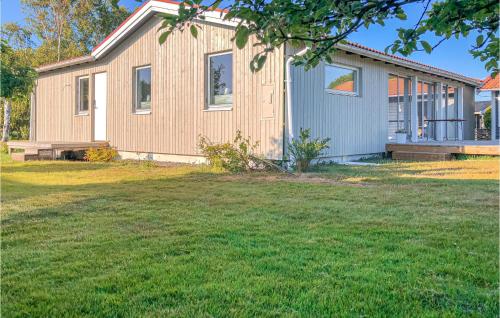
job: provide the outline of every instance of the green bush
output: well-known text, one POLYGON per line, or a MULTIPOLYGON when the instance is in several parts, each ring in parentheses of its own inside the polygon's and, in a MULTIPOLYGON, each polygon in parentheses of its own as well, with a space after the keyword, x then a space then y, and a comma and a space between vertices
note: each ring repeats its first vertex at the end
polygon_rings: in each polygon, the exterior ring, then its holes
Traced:
POLYGON ((86 161, 93 162, 107 162, 111 161, 115 158, 116 158, 118 154, 116 150, 112 148, 104 147, 100 147, 98 148, 90 148, 85 151, 85 155, 84 158, 86 161))
POLYGON ((7 154, 8 152, 8 147, 7 143, 3 142, 0 142, 0 153, 2 153, 7 154))
POLYGON ((498 157, 486 155, 478 155, 460 154, 456 154, 455 157, 455 159, 463 161, 468 160, 490 160, 495 159, 498 157))
POLYGON ((311 139, 311 129, 302 129, 301 127, 299 138, 297 139, 294 138, 291 143, 288 144, 288 150, 290 158, 293 162, 296 170, 299 172, 303 172, 307 171, 312 161, 320 156, 324 150, 329 148, 328 144, 331 138, 327 138, 321 139, 319 138, 311 139))
POLYGON ((484 114, 483 119, 484 124, 486 129, 491 129, 491 107, 487 109, 484 114))
POLYGON ((238 130, 233 141, 219 144, 213 144, 205 137, 200 137, 199 147, 211 166, 220 169, 236 173, 248 171, 256 168, 255 156, 253 154, 259 143, 251 143, 250 138, 243 138, 240 130, 238 130))

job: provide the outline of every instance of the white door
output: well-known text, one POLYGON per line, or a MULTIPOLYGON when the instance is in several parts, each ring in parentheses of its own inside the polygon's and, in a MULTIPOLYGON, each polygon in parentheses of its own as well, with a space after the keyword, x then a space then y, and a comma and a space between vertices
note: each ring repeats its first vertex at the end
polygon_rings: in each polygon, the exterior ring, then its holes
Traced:
POLYGON ((106 131, 106 116, 107 84, 107 73, 99 73, 95 74, 94 81, 95 103, 94 101, 94 140, 99 141, 103 141, 107 140, 106 131))

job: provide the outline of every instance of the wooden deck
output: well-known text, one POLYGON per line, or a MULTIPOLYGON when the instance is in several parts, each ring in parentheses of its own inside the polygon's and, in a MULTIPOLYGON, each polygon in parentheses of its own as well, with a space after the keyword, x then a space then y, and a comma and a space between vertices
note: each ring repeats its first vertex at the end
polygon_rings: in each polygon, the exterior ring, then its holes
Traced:
POLYGON ((479 155, 500 156, 500 146, 499 141, 479 140, 481 141, 444 141, 440 142, 436 141, 428 141, 422 142, 401 144, 391 143, 386 144, 386 152, 392 153, 393 159, 406 160, 448 160, 452 159, 453 155, 459 154, 474 155, 479 155))
POLYGON ((109 143, 104 141, 88 142, 65 142, 43 141, 38 141, 34 142, 28 141, 11 141, 6 143, 13 160, 19 161, 36 160, 51 160, 60 159, 65 153, 85 150, 89 148, 105 147, 109 147, 109 143))

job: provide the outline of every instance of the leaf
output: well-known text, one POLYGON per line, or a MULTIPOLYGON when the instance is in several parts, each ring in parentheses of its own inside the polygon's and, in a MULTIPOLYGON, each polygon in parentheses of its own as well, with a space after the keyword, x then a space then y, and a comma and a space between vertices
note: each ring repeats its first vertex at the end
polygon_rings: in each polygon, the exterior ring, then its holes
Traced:
POLYGON ((430 54, 432 51, 432 46, 426 41, 421 41, 421 44, 425 51, 430 54))
POLYGON ((398 12, 396 15, 397 18, 401 20, 405 20, 407 19, 407 15, 403 12, 398 12))
POLYGON ((479 35, 476 39, 476 46, 479 47, 483 44, 484 40, 484 36, 483 35, 479 35))
POLYGON ((267 55, 263 54, 257 58, 255 67, 253 71, 255 72, 261 70, 264 65, 267 58, 267 55))
POLYGON ((241 26, 238 30, 235 37, 236 46, 240 49, 244 48, 248 40, 250 34, 250 30, 246 27, 245 26, 241 26))
POLYGON ((159 41, 160 45, 164 43, 169 35, 171 34, 171 31, 165 31, 167 32, 162 33, 159 38, 159 41))
POLYGON ((195 25, 191 25, 190 27, 190 31, 193 37, 196 38, 197 38, 198 34, 198 31, 195 25))

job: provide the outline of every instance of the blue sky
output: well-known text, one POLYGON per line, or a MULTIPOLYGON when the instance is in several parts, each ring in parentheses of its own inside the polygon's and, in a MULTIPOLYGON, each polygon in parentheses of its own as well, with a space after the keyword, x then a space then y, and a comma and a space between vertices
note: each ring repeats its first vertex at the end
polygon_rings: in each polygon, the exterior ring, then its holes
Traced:
MULTIPOLYGON (((468 50, 475 41, 475 37, 470 37, 465 39, 450 39, 437 48, 430 54, 422 52, 414 52, 409 58, 428 64, 468 76, 478 78, 485 78, 488 74, 479 60, 473 59, 468 50)), ((407 7, 408 20, 404 21, 396 20, 387 21, 385 26, 372 26, 368 29, 362 29, 349 37, 349 40, 377 49, 383 50, 397 38, 397 34, 396 29, 400 27, 411 27, 417 21, 420 12, 422 12, 423 4, 415 4, 407 7)), ((2 23, 9 22, 16 22, 23 23, 24 17, 19 0, 9 0, 7 1, 2 1, 1 15, 2 23)), ((134 0, 121 0, 120 4, 132 10, 141 3, 134 0)), ((488 94, 482 94, 476 98, 482 100, 489 98, 488 94)), ((435 42, 434 37, 427 37, 430 43, 435 42)))

